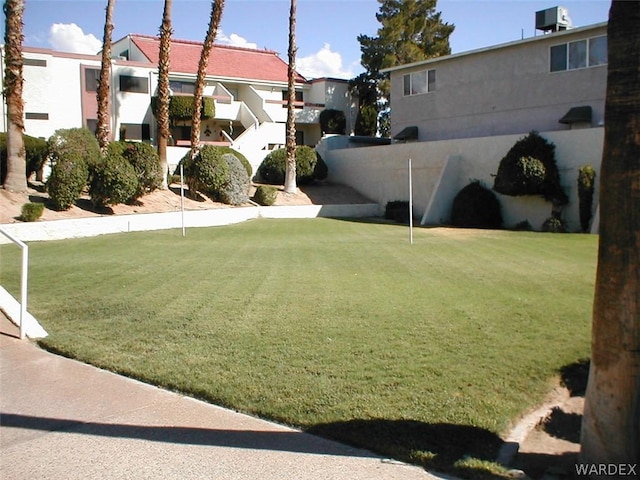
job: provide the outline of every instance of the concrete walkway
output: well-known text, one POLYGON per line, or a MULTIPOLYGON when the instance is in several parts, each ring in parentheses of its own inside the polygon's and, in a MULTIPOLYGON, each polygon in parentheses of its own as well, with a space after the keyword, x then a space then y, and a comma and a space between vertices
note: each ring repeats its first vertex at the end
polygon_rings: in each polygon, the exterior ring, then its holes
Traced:
POLYGON ((3 333, 0 337, 0 447, 2 451, 0 463, 0 478, 7 480, 66 479, 108 479, 309 480, 395 480, 424 480, 437 478, 419 468, 383 459, 363 450, 356 449, 170 392, 43 351, 32 343, 15 339, 3 333))

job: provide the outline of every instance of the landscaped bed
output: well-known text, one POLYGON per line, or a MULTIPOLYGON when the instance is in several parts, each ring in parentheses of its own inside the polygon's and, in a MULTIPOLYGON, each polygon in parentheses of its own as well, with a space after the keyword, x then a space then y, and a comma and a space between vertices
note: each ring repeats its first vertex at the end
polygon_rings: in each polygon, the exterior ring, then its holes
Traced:
MULTIPOLYGON (((413 245, 409 245, 406 226, 328 219, 287 220, 260 220, 232 226, 188 230, 186 239, 177 231, 122 234, 87 239, 30 244, 30 309, 49 333, 42 346, 93 364, 242 411, 266 417, 433 469, 479 478, 497 454, 502 435, 520 415, 543 400, 560 368, 588 356, 597 246, 597 236, 454 229, 415 229, 413 245)), ((2 244, 2 284, 14 294, 18 284, 17 249, 2 244)))

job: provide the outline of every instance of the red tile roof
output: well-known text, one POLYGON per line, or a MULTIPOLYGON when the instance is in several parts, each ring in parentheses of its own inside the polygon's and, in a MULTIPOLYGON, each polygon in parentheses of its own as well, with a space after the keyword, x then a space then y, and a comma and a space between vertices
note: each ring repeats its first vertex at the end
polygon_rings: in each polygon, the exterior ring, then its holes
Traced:
MULTIPOLYGON (((282 60, 275 51, 252 49, 220 45, 214 45, 209 58, 207 74, 218 77, 244 79, 272 82, 287 82, 287 63, 282 60)), ((203 44, 199 42, 172 39, 171 47, 170 70, 174 72, 196 74, 203 44)), ((131 34, 130 39, 151 62, 157 65, 159 57, 159 38, 154 36, 131 34)), ((296 82, 306 82, 305 78, 298 74, 296 82)))

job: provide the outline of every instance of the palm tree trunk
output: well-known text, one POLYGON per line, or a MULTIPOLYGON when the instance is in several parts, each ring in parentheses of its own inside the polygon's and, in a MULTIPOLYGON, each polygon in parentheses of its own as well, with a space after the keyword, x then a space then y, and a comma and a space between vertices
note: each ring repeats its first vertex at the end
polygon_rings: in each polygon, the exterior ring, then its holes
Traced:
POLYGON ((167 190, 167 171, 168 167, 167 156, 167 145, 170 134, 169 123, 169 81, 171 37, 173 32, 171 22, 171 16, 172 0, 165 0, 162 24, 160 28, 160 41, 158 71, 158 106, 157 111, 158 133, 158 151, 162 176, 162 188, 167 190))
POLYGON ((96 136, 102 153, 105 154, 111 137, 110 130, 109 98, 110 90, 110 80, 111 62, 110 64, 112 33, 114 27, 112 23, 113 12, 115 0, 108 0, 106 10, 106 16, 104 29, 101 65, 99 84, 97 90, 97 100, 98 106, 96 136))
POLYGON ((605 127, 603 156, 600 177, 600 235, 592 330, 592 356, 583 417, 580 462, 604 465, 635 464, 639 469, 640 457, 640 134, 640 18, 640 1, 614 1, 609 12, 608 34, 608 71, 605 113, 605 127))
POLYGON ((192 119, 191 140, 191 158, 195 157, 199 148, 201 124, 201 112, 203 100, 203 94, 207 68, 210 54, 214 43, 221 18, 224 5, 224 0, 212 0, 210 21, 207 33, 204 41, 198 68, 194 94, 194 106, 192 119))
POLYGON ((288 69, 288 89, 287 110, 286 133, 286 163, 284 192, 291 194, 297 193, 296 174, 296 161, 295 157, 296 145, 295 110, 295 102, 296 98, 295 91, 295 69, 296 51, 297 51, 295 38, 296 20, 296 0, 291 0, 289 23, 288 69))
POLYGON ((7 137, 7 173, 4 183, 4 188, 10 191, 23 193, 27 191, 25 146, 23 137, 24 127, 23 113, 24 107, 22 96, 23 86, 23 66, 22 53, 24 0, 7 0, 4 5, 5 21, 5 92, 8 114, 7 137))

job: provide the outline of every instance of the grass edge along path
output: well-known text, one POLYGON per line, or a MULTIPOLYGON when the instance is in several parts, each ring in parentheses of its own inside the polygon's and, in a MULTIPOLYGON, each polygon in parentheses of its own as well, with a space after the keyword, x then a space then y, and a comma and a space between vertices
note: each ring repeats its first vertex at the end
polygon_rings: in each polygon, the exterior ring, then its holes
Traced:
POLYGON ((248 413, 289 424, 435 470, 473 478, 500 473, 492 462, 510 423, 543 399, 559 369, 588 355, 590 319, 597 244, 596 236, 417 228, 413 246, 408 245, 405 226, 328 219, 284 220, 261 219, 238 225, 190 230, 184 240, 178 231, 138 233, 32 244, 30 308, 51 335, 41 345, 67 356, 248 413))

